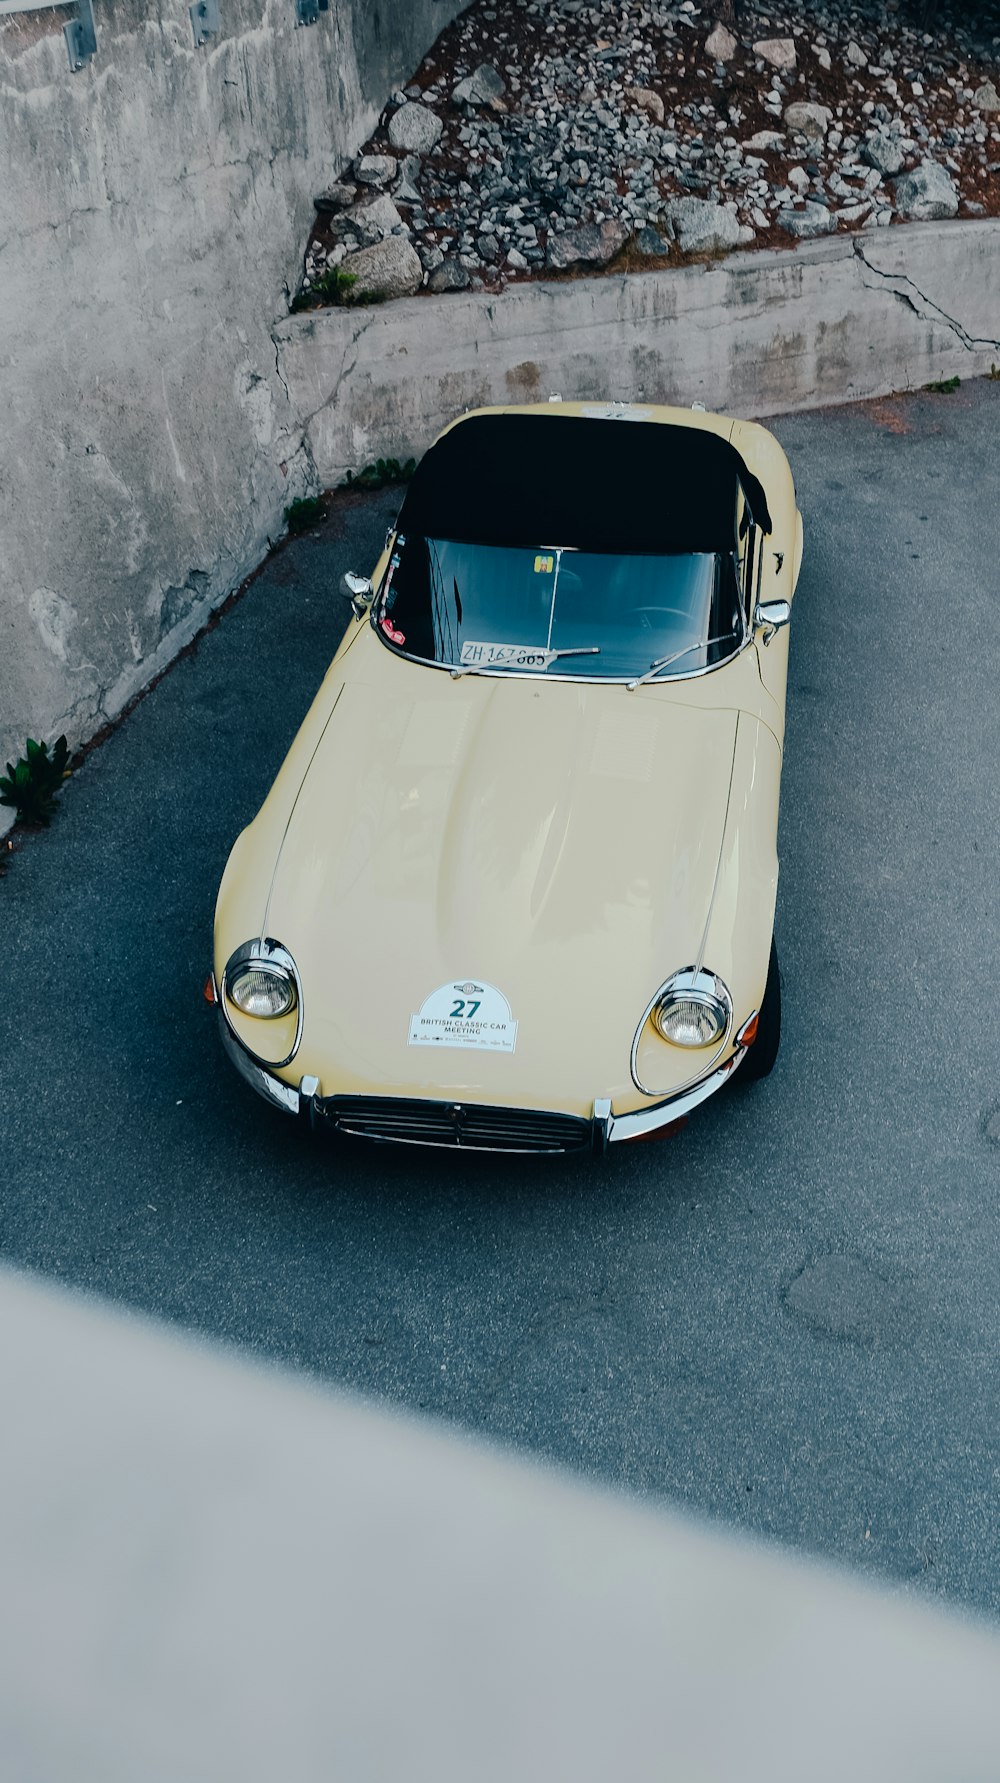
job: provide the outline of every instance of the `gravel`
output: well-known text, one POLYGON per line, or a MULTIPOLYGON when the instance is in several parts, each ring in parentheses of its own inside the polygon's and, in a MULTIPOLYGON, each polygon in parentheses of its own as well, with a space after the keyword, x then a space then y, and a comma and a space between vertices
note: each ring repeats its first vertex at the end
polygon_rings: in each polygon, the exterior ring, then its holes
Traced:
POLYGON ((689 0, 479 0, 444 32, 404 90, 397 93, 338 185, 319 195, 299 301, 343 255, 403 232, 418 255, 424 287, 496 291, 512 280, 728 252, 738 246, 787 246, 809 237, 913 218, 1000 215, 1000 0, 963 12, 945 0, 933 35, 918 28, 912 11, 891 11, 878 0, 810 0, 744 13, 733 31, 689 0), (439 272, 448 261, 469 278, 439 272))

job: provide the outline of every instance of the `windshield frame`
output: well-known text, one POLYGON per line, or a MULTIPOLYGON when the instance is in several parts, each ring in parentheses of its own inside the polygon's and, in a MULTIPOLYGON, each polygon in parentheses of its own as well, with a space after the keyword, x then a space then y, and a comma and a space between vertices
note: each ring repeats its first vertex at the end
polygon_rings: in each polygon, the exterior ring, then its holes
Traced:
MULTIPOLYGON (((387 561, 385 570, 374 592, 369 611, 369 624, 383 647, 396 657, 446 674, 453 679, 480 677, 571 683, 588 686, 653 687, 698 679, 724 668, 741 655, 753 641, 753 629, 750 617, 754 601, 753 578, 755 558, 758 550, 763 557, 763 541, 756 526, 751 523, 735 549, 740 595, 741 638, 733 650, 715 663, 677 673, 662 673, 639 680, 635 672, 594 676, 546 670, 509 668, 502 665, 465 665, 426 658, 396 644, 386 635, 378 618, 378 610, 386 595, 398 560, 393 557, 400 535, 396 527, 392 528, 386 542, 387 561)), ((547 552, 573 553, 579 547, 546 545, 547 552)), ((643 556, 649 554, 622 552, 621 556, 643 556)))

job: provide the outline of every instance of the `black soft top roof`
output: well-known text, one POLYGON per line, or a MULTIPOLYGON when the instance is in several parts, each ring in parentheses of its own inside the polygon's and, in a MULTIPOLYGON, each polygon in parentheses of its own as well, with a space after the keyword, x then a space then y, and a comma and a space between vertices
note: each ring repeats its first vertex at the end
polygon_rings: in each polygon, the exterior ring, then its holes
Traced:
POLYGON ((400 532, 463 542, 522 547, 571 546, 588 551, 656 554, 731 551, 736 543, 737 492, 741 487, 755 524, 768 533, 772 527, 763 488, 731 443, 708 430, 675 424, 537 413, 476 414, 452 427, 423 457, 406 492, 398 523, 400 532))

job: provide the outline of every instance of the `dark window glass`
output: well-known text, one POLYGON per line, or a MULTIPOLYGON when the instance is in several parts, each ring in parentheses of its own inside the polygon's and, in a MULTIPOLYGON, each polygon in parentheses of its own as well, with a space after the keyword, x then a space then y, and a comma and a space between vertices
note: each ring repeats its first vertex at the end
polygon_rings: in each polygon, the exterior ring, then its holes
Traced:
POLYGON ((736 554, 643 555, 595 554, 541 547, 536 550, 467 544, 412 536, 398 540, 372 616, 384 642, 406 655, 455 667, 529 671, 599 678, 638 676, 660 663, 662 675, 684 674, 722 662, 738 648, 746 634, 736 554))

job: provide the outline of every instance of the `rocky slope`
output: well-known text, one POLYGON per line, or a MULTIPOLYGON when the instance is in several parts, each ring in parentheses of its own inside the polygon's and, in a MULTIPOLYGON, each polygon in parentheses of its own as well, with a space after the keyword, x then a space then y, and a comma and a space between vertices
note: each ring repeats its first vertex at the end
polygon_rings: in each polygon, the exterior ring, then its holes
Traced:
POLYGON ((320 196, 296 308, 331 301, 369 301, 426 290, 500 289, 512 279, 658 264, 758 245, 781 245, 842 229, 880 228, 901 220, 1000 214, 1000 95, 994 82, 1000 51, 1000 7, 939 12, 933 36, 894 5, 830 0, 743 10, 732 32, 692 0, 480 0, 443 34, 336 187, 320 196))

